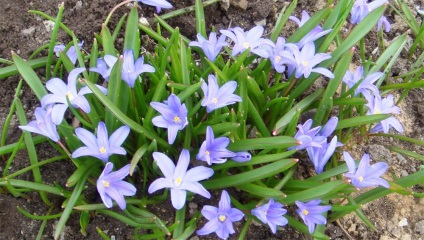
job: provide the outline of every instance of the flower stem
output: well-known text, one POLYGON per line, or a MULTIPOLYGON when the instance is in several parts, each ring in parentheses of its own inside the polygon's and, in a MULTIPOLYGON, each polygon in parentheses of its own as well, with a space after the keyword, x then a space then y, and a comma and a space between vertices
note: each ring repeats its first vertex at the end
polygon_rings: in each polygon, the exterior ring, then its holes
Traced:
POLYGON ((65 152, 69 158, 73 158, 71 156, 71 154, 64 144, 59 140, 57 143, 65 152))

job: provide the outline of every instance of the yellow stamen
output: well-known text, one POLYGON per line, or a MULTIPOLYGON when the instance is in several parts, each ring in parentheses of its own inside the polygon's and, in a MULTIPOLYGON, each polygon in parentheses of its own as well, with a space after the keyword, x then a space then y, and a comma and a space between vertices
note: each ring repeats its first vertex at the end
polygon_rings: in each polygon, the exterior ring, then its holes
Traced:
POLYGON ((245 42, 245 44, 244 42, 242 46, 247 49, 248 48, 250 47, 248 42, 245 42))
POLYGON ((70 92, 68 91, 66 95, 68 97, 69 101, 72 101, 74 99, 74 95, 70 92))
POLYGON ((363 180, 364 180, 362 176, 361 176, 358 178, 361 183, 363 180))
POLYGON ((380 110, 376 110, 375 109, 374 114, 381 114, 381 111, 380 110))
POLYGON ((302 61, 302 65, 304 66, 308 66, 308 62, 304 61, 302 61))
POLYGON ((106 153, 106 149, 102 146, 99 150, 101 154, 102 153, 106 153))
POLYGON ((218 219, 222 222, 224 222, 226 220, 226 216, 224 215, 219 215, 218 219))
POLYGON ((174 181, 174 183, 177 187, 178 186, 181 184, 182 180, 182 178, 181 177, 177 177, 174 181))
POLYGON ((216 97, 212 99, 211 102, 215 104, 217 104, 218 101, 216 97))
POLYGON ((309 210, 308 212, 305 208, 302 212, 303 215, 308 215, 309 214, 309 210))
POLYGON ((174 122, 176 123, 180 123, 181 121, 181 119, 177 116, 174 117, 174 122))
POLYGON ((206 156, 207 155, 210 155, 210 152, 209 151, 205 151, 206 156))
POLYGON ((281 57, 280 56, 276 56, 275 58, 275 62, 278 63, 281 61, 281 57))
POLYGON ((104 187, 109 187, 110 185, 111 184, 107 181, 104 181, 103 179, 103 183, 104 187))

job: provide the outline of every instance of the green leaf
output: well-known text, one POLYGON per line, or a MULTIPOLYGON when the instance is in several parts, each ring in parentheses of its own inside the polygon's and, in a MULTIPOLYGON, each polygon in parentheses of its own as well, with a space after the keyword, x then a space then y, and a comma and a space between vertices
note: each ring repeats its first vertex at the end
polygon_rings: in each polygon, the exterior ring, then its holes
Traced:
POLYGON ((35 94, 40 101, 42 97, 47 94, 47 91, 39 78, 30 65, 24 60, 14 53, 12 53, 12 57, 15 64, 19 72, 31 89, 35 94))
POLYGON ((273 30, 272 31, 270 38, 273 42, 275 42, 282 31, 285 24, 294 10, 297 5, 297 0, 293 0, 285 13, 286 7, 285 5, 284 7, 279 14, 273 30))
POLYGON ((139 19, 138 20, 138 15, 137 6, 134 6, 131 10, 128 16, 127 21, 124 40, 124 50, 132 50, 134 55, 134 59, 137 59, 139 54, 140 48, 140 37, 138 25, 139 19))
POLYGON ((360 116, 348 119, 339 120, 336 130, 352 127, 355 127, 373 123, 379 122, 388 118, 392 115, 389 114, 376 114, 372 115, 360 116))
POLYGON ((297 161, 289 160, 281 160, 253 170, 245 172, 230 176, 226 176, 213 179, 202 182, 203 186, 208 189, 216 189, 242 185, 243 184, 249 183, 265 178, 272 176, 285 170, 291 167, 297 163, 297 161))
POLYGON ((203 37, 207 38, 207 36, 205 26, 205 22, 204 9, 203 5, 202 0, 196 0, 195 3, 195 12, 196 28, 196 32, 201 34, 203 37))
POLYGON ((138 163, 146 152, 148 147, 148 144, 146 143, 137 150, 133 156, 132 161, 131 159, 130 172, 131 177, 134 172, 135 168, 136 167, 138 163))
POLYGON ((229 145, 228 149, 235 152, 262 149, 286 149, 286 148, 298 145, 298 144, 297 140, 292 137, 286 136, 277 136, 275 137, 258 138, 252 139, 237 140, 236 142, 232 143, 229 145))
POLYGON ((246 192, 253 194, 262 198, 268 198, 281 199, 285 196, 284 195, 281 191, 266 187, 265 187, 250 183, 246 183, 246 184, 239 185, 236 187, 246 192))
POLYGON ((293 204, 296 201, 309 201, 315 199, 321 199, 325 197, 325 196, 338 191, 339 189, 344 188, 348 186, 348 184, 340 180, 335 180, 330 182, 324 183, 322 183, 315 187, 313 187, 303 191, 299 191, 292 194, 288 194, 288 196, 282 200, 283 203, 289 205, 293 204))
MULTIPOLYGON (((13 64, 13 65, 1 68, 0 69, 0 79, 3 79, 8 77, 14 75, 18 74, 19 72, 17 67, 16 64, 13 64)), ((40 68, 45 66, 47 61, 47 57, 43 57, 35 59, 26 61, 28 67, 35 69, 40 68)))
POLYGON ((81 230, 80 230, 82 235, 86 237, 87 237, 87 234, 86 229, 89 223, 89 212, 87 211, 82 211, 80 215, 80 224, 81 230))

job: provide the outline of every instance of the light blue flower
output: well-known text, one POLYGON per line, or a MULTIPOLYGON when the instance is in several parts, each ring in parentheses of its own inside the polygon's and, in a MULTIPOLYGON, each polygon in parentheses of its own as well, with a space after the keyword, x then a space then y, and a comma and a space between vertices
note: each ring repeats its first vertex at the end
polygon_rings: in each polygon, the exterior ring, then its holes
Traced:
POLYGON ((106 55, 105 54, 104 59, 100 58, 98 58, 97 65, 98 66, 90 68, 90 71, 95 72, 96 72, 102 75, 103 78, 107 81, 108 81, 110 74, 115 63, 117 62, 118 58, 114 56, 110 55, 106 55))
POLYGON ((313 72, 319 73, 330 78, 334 78, 334 74, 326 68, 320 67, 314 67, 323 61, 331 58, 331 54, 325 53, 319 53, 315 54, 315 46, 313 42, 307 42, 300 51, 297 46, 293 44, 287 45, 287 49, 294 55, 287 55, 286 57, 288 60, 288 71, 289 75, 295 74, 296 79, 297 78, 303 77, 308 78, 312 71, 313 72))
POLYGON ((385 32, 390 32, 391 28, 391 24, 390 23, 385 16, 381 16, 377 24, 377 31, 380 31, 381 27, 383 27, 385 32))
POLYGON ((275 234, 277 230, 277 226, 283 226, 288 224, 288 221, 283 215, 287 213, 287 210, 283 208, 284 205, 278 202, 276 202, 271 198, 268 203, 261 206, 257 207, 251 211, 252 215, 256 216, 259 220, 268 225, 273 233, 275 234))
POLYGON ((104 204, 107 208, 111 208, 113 206, 112 201, 113 199, 117 203, 122 210, 126 209, 126 202, 124 196, 134 196, 136 192, 136 188, 131 184, 127 182, 122 180, 129 174, 130 168, 130 164, 123 167, 118 171, 112 172, 113 167, 113 163, 108 162, 96 183, 98 191, 104 204))
POLYGON ((271 47, 275 47, 275 44, 271 40, 262 38, 262 35, 265 29, 261 26, 256 26, 247 32, 243 32, 245 31, 239 27, 234 28, 226 30, 220 30, 221 33, 232 39, 234 46, 232 50, 232 56, 235 56, 241 53, 250 48, 250 52, 264 58, 268 58, 269 54, 267 50, 271 47))
MULTIPOLYGON (((367 115, 382 114, 400 114, 400 108, 394 105, 394 97, 391 93, 387 97, 382 99, 380 95, 375 96, 371 96, 366 97, 368 104, 365 105, 369 108, 368 109, 367 115)), ((370 133, 374 133, 382 131, 387 134, 392 127, 399 132, 403 132, 403 128, 401 122, 393 116, 381 121, 375 126, 370 130, 370 133)))
MULTIPOLYGON (((284 38, 282 37, 278 37, 275 47, 276 48, 271 48, 269 52, 269 57, 271 61, 272 65, 277 72, 282 73, 285 71, 286 67, 285 63, 288 63, 286 56, 292 56, 292 53, 286 50, 286 43, 284 38)), ((288 46, 292 43, 287 43, 288 46)))
POLYGON ((153 157, 165 177, 157 179, 149 186, 148 190, 149 194, 163 188, 169 188, 171 192, 171 198, 172 204, 175 209, 180 209, 184 207, 186 200, 186 192, 189 191, 200 195, 206 198, 210 198, 210 193, 198 182, 212 176, 214 172, 212 169, 201 166, 195 167, 187 171, 188 166, 190 162, 190 155, 188 150, 183 149, 181 153, 176 166, 175 166, 173 162, 169 157, 162 153, 156 152, 153 153, 153 157))
POLYGON ((315 224, 326 224, 327 221, 326 218, 321 214, 328 211, 332 208, 328 205, 324 206, 320 206, 321 200, 313 200, 306 203, 304 203, 299 201, 295 201, 295 205, 296 204, 298 208, 296 212, 301 218, 308 227, 309 233, 311 234, 314 232, 315 228, 315 224))
POLYGON ((184 103, 182 105, 180 99, 176 95, 172 94, 168 97, 168 99, 166 103, 155 102, 151 102, 150 105, 162 115, 156 117, 152 119, 152 123, 156 126, 162 128, 168 128, 168 143, 171 144, 175 141, 178 131, 183 129, 188 123, 187 117, 188 111, 184 103))
POLYGON ((361 92, 363 96, 367 98, 371 97, 370 95, 370 91, 375 95, 379 95, 379 91, 378 89, 373 83, 379 79, 383 74, 384 73, 378 72, 372 73, 368 75, 364 78, 364 71, 362 66, 359 66, 352 74, 352 72, 348 70, 345 74, 342 80, 348 87, 349 89, 355 87, 353 86, 357 85, 354 93, 354 96, 358 96, 361 92), (357 86, 358 82, 360 82, 359 85, 358 84, 357 86))
POLYGON ((209 60, 213 62, 224 46, 228 46, 228 44, 226 41, 226 35, 221 35, 218 39, 215 32, 211 32, 209 36, 209 40, 207 40, 199 33, 197 36, 198 41, 193 41, 189 43, 189 46, 193 46, 201 48, 204 53, 209 60))
POLYGON ((131 129, 127 126, 123 126, 119 128, 109 137, 106 126, 103 122, 99 122, 97 130, 97 138, 94 134, 83 128, 79 128, 75 129, 76 136, 86 145, 77 149, 72 153, 72 157, 75 158, 82 156, 92 156, 101 160, 107 163, 109 158, 112 154, 125 155, 126 153, 125 149, 121 147, 121 146, 126 139, 131 129))
MULTIPOLYGON (((71 46, 66 52, 67 57, 68 57, 73 64, 75 64, 77 59, 77 55, 75 46, 71 46)), ((60 45, 55 45, 53 50, 55 53, 58 58, 60 56, 59 53, 60 52, 65 50, 66 46, 62 44, 58 44, 60 45)), ((84 43, 84 41, 80 42, 82 43, 77 44, 78 47, 80 50, 84 43)))
MULTIPOLYGON (((55 124, 58 125, 63 121, 64 114, 68 107, 67 98, 74 108, 79 108, 87 113, 90 112, 90 105, 84 95, 92 92, 87 86, 82 88, 77 93, 77 78, 79 74, 86 70, 83 68, 76 68, 69 73, 68 80, 68 84, 65 84, 62 80, 58 78, 54 78, 50 80, 46 83, 46 88, 52 93, 46 95, 41 99, 41 103, 42 107, 46 107, 48 105, 53 104, 52 119, 55 124)), ((107 89, 101 86, 96 85, 103 93, 107 94, 107 89)))
POLYGON ((144 4, 156 7, 157 12, 158 14, 161 10, 163 8, 167 9, 172 8, 172 5, 168 2, 165 0, 138 0, 138 2, 140 2, 144 4))
POLYGON ((57 142, 61 139, 60 138, 58 134, 56 129, 57 125, 52 121, 52 116, 53 110, 52 106, 48 106, 46 110, 40 107, 36 108, 34 113, 36 120, 34 120, 28 123, 28 125, 24 126, 19 126, 20 129, 31 132, 39 134, 47 137, 51 139, 52 141, 57 142))
POLYGON ((364 154, 357 169, 355 162, 351 156, 348 152, 343 152, 343 156, 349 169, 348 173, 344 174, 345 177, 349 178, 352 185, 358 188, 362 188, 381 185, 386 188, 390 187, 389 183, 384 179, 380 176, 387 171, 388 167, 387 163, 381 162, 376 163, 370 166, 370 158, 368 154, 364 154))
POLYGON ((355 2, 351 10, 351 18, 350 22, 353 24, 358 24, 372 11, 385 4, 389 4, 387 0, 376 0, 369 3, 365 0, 355 0, 355 2))
POLYGON ((237 86, 237 82, 233 81, 226 82, 222 87, 219 87, 215 76, 211 74, 208 77, 208 85, 204 82, 201 87, 205 96, 201 103, 202 106, 206 107, 207 112, 209 113, 216 109, 233 104, 237 102, 241 102, 242 98, 237 95, 233 94, 237 86))
POLYGON ((206 140, 202 144, 196 157, 198 160, 205 161, 210 165, 215 164, 220 164, 226 162, 227 158, 235 157, 237 155, 233 152, 227 150, 229 143, 229 139, 225 137, 214 138, 214 134, 212 128, 209 126, 207 126, 206 135, 206 140))
POLYGON ((321 131, 321 126, 318 126, 314 128, 312 128, 313 120, 309 118, 303 125, 301 124, 297 125, 298 129, 294 137, 299 143, 299 145, 292 147, 289 148, 289 150, 295 149, 300 150, 306 149, 308 147, 316 147, 321 148, 323 143, 326 142, 327 137, 319 135, 320 129, 321 131))
MULTIPOLYGON (((317 39, 327 34, 332 31, 332 29, 324 30, 323 29, 320 25, 318 25, 315 27, 302 38, 297 44, 301 49, 306 43, 315 41, 317 39)), ((300 21, 297 17, 291 16, 290 15, 289 19, 297 23, 300 29, 310 18, 309 14, 305 11, 303 9, 302 13, 302 17, 300 21)))
POLYGON ((205 205, 201 211, 202 215, 210 221, 204 225, 204 227, 197 231, 197 235, 207 235, 213 232, 215 232, 219 238, 224 239, 228 239, 229 235, 235 233, 232 223, 238 221, 242 219, 244 215, 239 209, 232 208, 230 198, 227 192, 223 189, 220 200, 218 208, 210 205, 205 205))
POLYGON ((252 157, 250 153, 248 152, 235 152, 235 157, 231 157, 230 159, 236 162, 245 162, 250 161, 252 157))
POLYGON ((134 62, 134 58, 133 51, 131 50, 126 50, 124 53, 123 59, 122 74, 122 79, 132 88, 134 87, 136 80, 140 74, 144 73, 145 72, 155 72, 155 68, 152 66, 148 64, 144 64, 144 56, 141 57, 137 59, 135 63, 134 62))

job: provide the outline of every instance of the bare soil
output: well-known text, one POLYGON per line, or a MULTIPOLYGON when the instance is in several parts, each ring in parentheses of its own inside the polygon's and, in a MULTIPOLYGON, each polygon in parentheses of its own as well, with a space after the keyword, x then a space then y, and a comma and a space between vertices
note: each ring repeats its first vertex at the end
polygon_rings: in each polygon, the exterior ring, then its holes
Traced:
MULTIPOLYGON (((353 214, 347 216, 337 222, 328 224, 326 233, 333 239, 424 239, 424 200, 411 197, 393 194, 361 207, 365 213, 377 227, 378 231, 371 231, 353 214)), ((0 0, 0 58, 11 59, 10 52, 14 51, 26 59, 38 47, 49 42, 51 33, 47 29, 43 18, 27 12, 29 10, 39 10, 55 17, 61 1, 55 0, 45 1, 41 0, 21 1, 0 0)), ((213 27, 219 29, 236 26, 248 29, 257 24, 263 24, 268 32, 272 29, 277 13, 291 1, 257 0, 230 0, 228 5, 221 3, 210 6, 205 9, 208 31, 213 27)), ((40 199, 35 192, 16 198, 0 189, 0 239, 35 239, 42 221, 31 220, 18 212, 16 207, 20 207, 33 214, 44 215, 49 209, 40 199)), ((110 11, 120 1, 96 0, 88 1, 66 0, 63 21, 69 28, 73 30, 78 38, 85 41, 84 49, 90 49, 95 33, 99 32, 102 23, 110 11)), ((372 159, 388 162, 390 166, 390 173, 384 176, 388 179, 407 175, 419 170, 421 162, 390 152, 388 147, 395 145, 424 155, 424 148, 389 139, 372 138, 370 143, 356 147, 361 154, 365 151, 372 154, 372 159)), ((402 110, 401 121, 404 126, 406 136, 424 140, 423 89, 414 90, 401 105, 402 110)), ((85 239, 101 239, 96 231, 96 226, 106 232, 108 236, 114 236, 118 239, 130 239, 133 229, 117 221, 101 215, 92 215, 85 239)), ((19 79, 18 76, 0 80, 0 126, 2 126, 9 111, 19 79)), ((258 224, 252 224, 246 239, 310 239, 287 226, 275 236, 265 227, 258 224)), ((57 181, 62 186, 75 169, 71 163, 61 161, 41 168, 45 182, 52 184, 57 181)), ((194 14, 190 13, 168 21, 172 27, 179 27, 182 33, 190 39, 196 38, 194 14)), ((74 214, 68 222, 62 239, 83 239, 80 230, 78 217, 74 214)), ((32 114, 39 103, 28 87, 24 87, 21 98, 29 120, 32 114)), ((385 36, 388 42, 408 29, 393 12, 387 11, 386 16, 394 23, 393 30, 385 36)), ((311 14, 324 7, 326 0, 300 0, 296 13, 297 17, 304 8, 311 14)), ((165 204, 154 207, 154 211, 164 221, 173 222, 175 211, 165 204)), ((29 165, 29 160, 25 152, 21 150, 8 172, 13 172, 29 165)), ((9 143, 16 142, 20 136, 19 123, 15 115, 7 137, 9 143)), ((46 159, 56 155, 57 151, 48 144, 43 144, 37 148, 39 159, 46 159)), ((407 72, 409 66, 405 55, 399 61, 392 73, 394 76, 407 72)), ((170 0, 176 9, 193 5, 195 0, 170 0)), ((55 221, 48 222, 42 239, 52 239, 55 221)), ((204 202, 196 198, 187 207, 188 213, 201 208, 204 202)), ((376 32, 370 33, 367 40, 370 52, 377 46, 376 32)), ((52 213, 58 213, 63 199, 52 199, 53 205, 52 213)), ((141 7, 144 16, 150 19, 153 15, 154 8, 141 7)), ((281 34, 285 37, 298 26, 289 22, 287 30, 281 34)), ((122 8, 113 17, 111 23, 116 23, 118 18, 128 9, 122 8)), ((61 32, 58 39, 65 44, 71 39, 61 32)), ((219 193, 213 193, 212 204, 216 204, 219 199, 219 193)), ((215 239, 214 234, 207 237, 192 237, 192 239, 215 239)), ((92 201, 100 201, 95 194, 88 194, 92 201)), ((241 231, 242 223, 235 226, 237 232, 241 231)), ((5 162, 2 158, 0 165, 2 173, 5 162)), ((414 191, 423 192, 422 187, 415 187, 414 191)), ((26 174, 22 179, 31 179, 32 175, 26 174)), ((294 210, 289 208, 290 215, 294 216, 294 210)), ((415 8, 414 2, 411 0, 411 7, 415 8)), ((46 55, 46 52, 41 52, 39 56, 46 55)), ((235 234, 231 239, 238 239, 235 234)), ((205 223, 200 221, 199 227, 205 223)), ((42 68, 39 75, 43 75, 42 68)))

